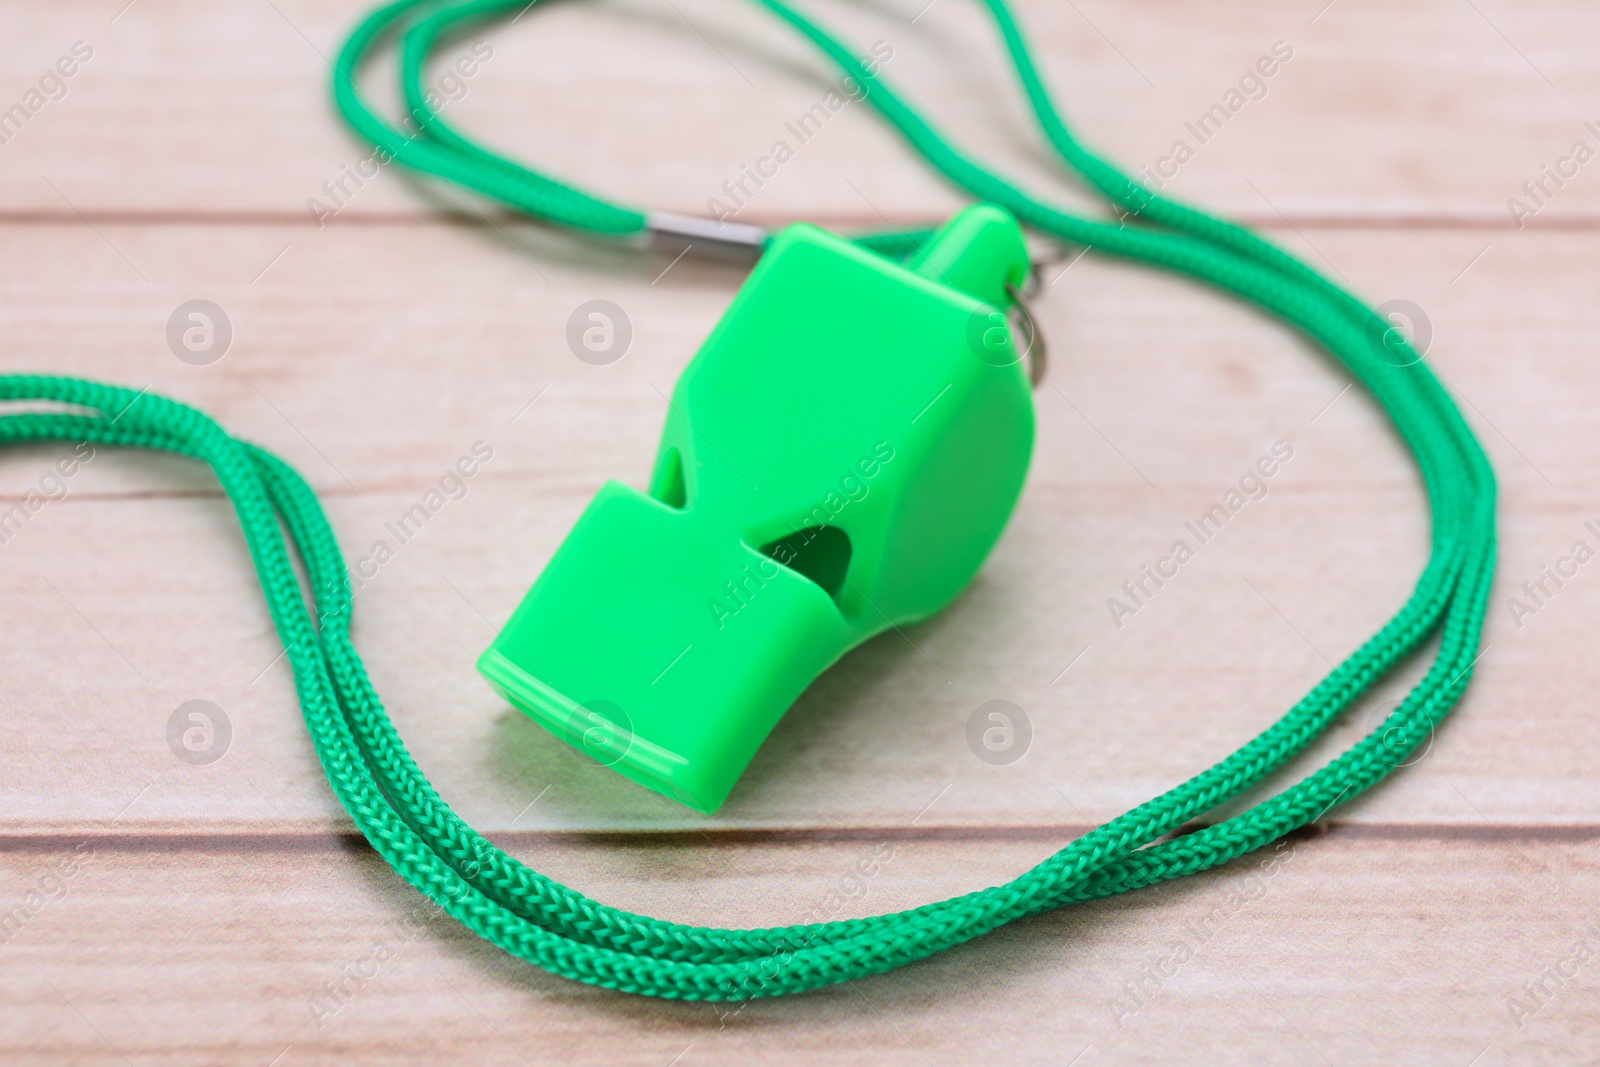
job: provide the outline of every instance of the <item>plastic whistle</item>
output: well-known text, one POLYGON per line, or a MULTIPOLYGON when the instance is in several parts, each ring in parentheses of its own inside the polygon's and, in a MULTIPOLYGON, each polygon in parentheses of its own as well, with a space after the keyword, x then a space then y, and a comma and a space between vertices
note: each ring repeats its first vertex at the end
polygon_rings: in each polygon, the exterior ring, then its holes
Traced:
POLYGON ((1017 221, 998 207, 978 204, 957 214, 903 267, 808 224, 781 230, 673 390, 648 495, 611 480, 602 486, 477 667, 501 695, 558 737, 631 779, 702 812, 716 811, 778 720, 809 684, 847 651, 886 629, 923 620, 949 604, 976 573, 1014 509, 1030 459, 1034 428, 1030 386, 1003 313, 1030 267, 1017 221))

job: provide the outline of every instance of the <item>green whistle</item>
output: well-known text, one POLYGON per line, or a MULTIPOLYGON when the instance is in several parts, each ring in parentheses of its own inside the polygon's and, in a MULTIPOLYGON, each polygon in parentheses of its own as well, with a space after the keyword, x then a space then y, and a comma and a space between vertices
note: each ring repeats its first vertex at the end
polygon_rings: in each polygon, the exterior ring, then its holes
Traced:
POLYGON ((924 620, 950 603, 977 571, 1015 507, 1030 459, 1034 427, 1030 385, 1003 313, 1030 267, 1017 221, 998 207, 978 204, 954 216, 904 268, 812 225, 793 224, 778 234, 673 390, 648 495, 611 480, 603 485, 477 666, 500 695, 591 759, 701 812, 716 811, 777 721, 812 681, 852 647, 889 628, 924 620))

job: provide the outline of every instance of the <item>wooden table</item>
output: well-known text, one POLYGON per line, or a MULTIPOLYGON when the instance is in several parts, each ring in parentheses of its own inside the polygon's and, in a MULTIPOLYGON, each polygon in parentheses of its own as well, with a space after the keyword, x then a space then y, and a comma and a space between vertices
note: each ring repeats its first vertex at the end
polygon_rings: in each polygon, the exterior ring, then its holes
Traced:
MULTIPOLYGON (((1579 541, 1600 548, 1596 230, 1600 209, 1600 82, 1592 4, 1489 1, 1029 0, 1020 7, 1067 112, 1090 141, 1125 163, 1174 171, 1168 190, 1254 224, 1377 303, 1395 300, 1494 458, 1502 492, 1500 580, 1473 688, 1414 765, 1289 843, 1268 871, 1253 862, 1021 923, 923 964, 840 988, 736 1010, 627 998, 544 975, 439 919, 358 838, 322 779, 231 511, 204 470, 179 460, 102 450, 55 486, 65 448, 11 449, 0 466, 4 509, 41 486, 56 497, 0 543, 6 756, 0 834, 0 1056, 7 1064, 1027 1063, 1558 1064, 1600 1055, 1600 770, 1597 712, 1600 563, 1561 562, 1579 541), (176 757, 168 725, 195 700, 221 708, 231 735, 214 763, 176 757), (1293 53, 1201 144, 1186 125, 1206 115, 1274 45, 1293 53), (1556 566, 1575 573, 1533 601, 1521 588, 1556 566)), ((1399 606, 1424 561, 1428 523, 1415 469, 1372 403, 1304 340, 1194 285, 1091 257, 1052 272, 1039 312, 1055 352, 1029 485, 1008 531, 969 593, 937 620, 859 649, 813 687, 777 728, 721 814, 699 818, 580 760, 490 693, 472 665, 603 478, 644 483, 671 383, 741 281, 737 268, 594 247, 389 170, 357 186, 347 176, 366 155, 330 114, 327 61, 360 9, 352 0, 59 0, 0 6, 0 109, 22 101, 63 56, 73 76, 45 81, 38 110, 0 148, 0 335, 5 369, 80 373, 180 397, 292 461, 319 489, 353 566, 478 441, 493 457, 357 593, 355 636, 402 735, 445 799, 519 857, 605 901, 688 922, 760 926, 910 906, 1008 879, 1085 830, 1200 770, 1264 728, 1399 606), (1294 455, 1226 529, 1134 615, 1114 621, 1106 602, 1280 440, 1294 455), (625 358, 603 367, 576 360, 563 339, 572 309, 599 297, 625 308, 635 334, 625 358), (1034 736, 1019 762, 990 766, 967 748, 968 717, 991 698, 1023 707, 1034 736), (191 366, 168 347, 168 318, 196 298, 222 307, 233 335, 223 359, 191 366)), ((452 119, 550 171, 632 203, 696 213, 829 90, 829 71, 753 6, 720 0, 605 0, 538 10, 487 37, 490 56, 448 89, 452 119)), ((858 43, 893 48, 884 70, 975 153, 1070 204, 1088 204, 1048 163, 975 6, 951 0, 840 0, 812 8, 858 43)), ((739 218, 770 224, 801 216, 847 229, 938 220, 961 204, 864 106, 847 105, 752 197, 739 218)), ((1315 767, 1377 723, 1424 666, 1407 665, 1298 766, 1315 767)))

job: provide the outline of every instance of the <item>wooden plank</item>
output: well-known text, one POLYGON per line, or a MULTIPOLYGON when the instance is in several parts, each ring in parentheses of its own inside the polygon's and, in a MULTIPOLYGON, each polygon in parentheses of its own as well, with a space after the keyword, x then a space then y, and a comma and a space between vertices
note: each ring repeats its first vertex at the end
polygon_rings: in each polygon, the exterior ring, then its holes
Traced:
MULTIPOLYGON (((472 663, 534 575, 581 500, 530 501, 516 484, 480 487, 455 517, 409 544, 357 596, 357 641, 403 736, 449 802, 486 828, 881 825, 924 809, 933 825, 1050 825, 1108 818, 1195 773, 1262 729, 1369 632, 1402 595, 1418 562, 1415 548, 1393 553, 1328 535, 1342 517, 1363 523, 1376 541, 1405 545, 1420 536, 1409 493, 1286 493, 1213 546, 1120 630, 1103 604, 1163 543, 1164 511, 1082 491, 1051 496, 1072 524, 1026 507, 974 589, 938 621, 872 642, 826 675, 785 718, 720 816, 707 821, 588 765, 503 704, 474 673, 472 663), (967 718, 995 697, 1020 704, 1033 726, 1032 749, 1014 766, 986 766, 966 747, 967 718)), ((344 826, 316 764, 242 547, 222 502, 205 498, 61 504, 7 547, 3 572, 11 635, 5 650, 8 766, 3 825, 8 832, 62 832, 99 823, 148 786, 125 820, 148 829, 344 826), (215 767, 187 767, 168 749, 167 722, 180 705, 201 698, 223 707, 233 726, 232 752, 215 767)), ((1340 817, 1377 821, 1471 823, 1483 818, 1559 825, 1593 820, 1595 752, 1586 696, 1597 680, 1585 651, 1597 605, 1589 584, 1573 583, 1519 630, 1500 596, 1474 689, 1416 765, 1340 817)), ((1506 522, 1510 578, 1533 575, 1582 530, 1583 513, 1568 508, 1506 522)), ((1403 673, 1333 731, 1302 765, 1309 769, 1371 729, 1406 689, 1403 673)), ((336 524, 377 528, 407 503, 389 494, 333 503, 336 524)))
MULTIPOLYGON (((1535 223, 1592 223, 1600 206, 1600 185, 1577 176, 1558 187, 1542 176, 1581 140, 1600 146, 1585 124, 1599 77, 1582 46, 1595 15, 1578 0, 1529 8, 1493 2, 1310 0, 1267 8, 1243 2, 1028 3, 1019 6, 1065 108, 1085 137, 1128 166, 1178 169, 1171 190, 1249 218, 1446 219, 1503 229, 1513 224, 1507 205, 1527 181, 1546 181, 1535 223), (1279 40, 1292 55, 1250 99, 1227 96, 1279 40), (1216 105, 1239 105, 1218 131, 1188 129, 1216 105), (1195 150, 1192 161, 1160 164, 1180 140, 1195 150)), ((328 62, 365 2, 216 5, 195 0, 124 7, 124 0, 75 0, 45 7, 10 5, 0 11, 0 34, 21 44, 0 60, 4 107, 20 100, 76 40, 95 50, 59 99, 45 103, 1 150, 0 199, 10 213, 271 216, 310 222, 306 204, 365 154, 334 120, 327 97, 328 62)), ((787 134, 784 125, 824 98, 833 74, 756 5, 690 0, 671 5, 610 0, 600 5, 554 5, 488 37, 494 51, 447 113, 470 129, 553 172, 627 202, 694 212, 787 134)), ((807 8, 865 50, 880 40, 895 50, 885 72, 976 155, 1071 203, 1082 203, 1046 158, 976 6, 901 0, 886 9, 827 1, 807 8)), ((763 221, 810 217, 874 225, 944 216, 959 200, 862 107, 850 105, 806 142, 746 210, 763 221)), ((348 213, 424 216, 458 201, 447 187, 428 196, 388 173, 350 196, 348 213)))
MULTIPOLYGON (((269 442, 328 490, 426 484, 480 437, 505 449, 493 476, 570 470, 569 489, 645 466, 670 384, 723 310, 743 276, 732 269, 648 256, 590 252, 570 261, 531 228, 509 228, 516 249, 487 227, 387 226, 330 230, 306 240, 288 226, 14 226, 0 232, 7 366, 93 375, 188 399, 243 436, 269 442), (574 358, 564 338, 577 304, 598 295, 618 303, 634 326, 633 346, 616 364, 596 368, 574 358), (196 297, 218 302, 232 324, 232 347, 217 363, 195 368, 173 357, 164 331, 177 306, 196 297)), ((1093 449, 1040 452, 1041 474, 1069 462, 1075 480, 1120 487, 1180 485, 1211 490, 1274 439, 1316 429, 1338 435, 1338 449, 1311 476, 1394 486, 1415 484, 1408 463, 1370 405, 1333 403, 1349 380, 1272 322, 1178 279, 1089 257, 1054 275, 1039 310, 1057 357, 1040 418, 1070 414, 1093 449)), ((1600 446, 1580 433, 1585 406, 1559 403, 1561 383, 1582 380, 1595 314, 1582 298, 1590 283, 1586 235, 1525 233, 1502 241, 1452 231, 1398 232, 1301 229, 1281 237, 1377 303, 1401 299, 1420 306, 1432 335, 1431 359, 1482 429, 1508 491, 1581 492, 1592 481, 1600 446), (1497 311, 1512 299, 1527 312, 1509 320, 1497 311)))
MULTIPOLYGON (((801 997, 734 1007, 644 1001, 569 983, 506 956, 435 913, 368 851, 334 839, 193 839, 163 843, 99 837, 9 845, 0 855, 0 902, 22 904, 36 891, 35 909, 0 949, 0 1046, 8 1063, 269 1063, 291 1067, 365 1059, 390 1063, 817 1063, 941 1063, 1000 1057, 1009 1063, 1176 1062, 1202 1048, 1219 1064, 1561 1062, 1592 1052, 1600 1017, 1573 949, 1600 941, 1600 851, 1593 836, 1503 835, 1488 828, 1447 835, 1344 831, 1285 844, 1281 853, 1139 893, 1041 916, 905 970, 801 997), (77 866, 58 883, 51 872, 74 854, 77 866)), ((745 925, 793 922, 816 908, 845 917, 912 905, 1007 878, 1055 847, 1036 837, 954 841, 892 833, 853 839, 732 843, 521 841, 516 850, 551 874, 615 904, 691 922, 745 925)))

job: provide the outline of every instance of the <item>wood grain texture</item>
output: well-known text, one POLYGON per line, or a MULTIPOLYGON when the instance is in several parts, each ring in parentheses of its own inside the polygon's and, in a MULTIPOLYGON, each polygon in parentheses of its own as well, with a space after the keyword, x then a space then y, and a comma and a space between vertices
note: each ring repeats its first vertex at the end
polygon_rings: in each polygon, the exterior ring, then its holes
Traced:
MULTIPOLYGON (((1240 0, 1090 0, 1064 5, 1035 0, 1018 6, 1063 104, 1090 142, 1131 165, 1155 164, 1180 139, 1197 149, 1171 187, 1233 215, 1449 221, 1507 228, 1506 200, 1588 134, 1599 74, 1582 31, 1590 9, 1579 0, 1520 7, 1501 0, 1336 0, 1259 6, 1240 0), (1203 146, 1185 127, 1218 102, 1277 40, 1295 53, 1266 87, 1203 146)), ((197 0, 140 1, 110 23, 127 0, 69 0, 47 6, 9 4, 0 9, 0 33, 16 44, 0 62, 11 104, 77 39, 96 49, 61 100, 49 103, 3 151, 0 197, 7 211, 243 215, 307 218, 304 202, 366 153, 339 128, 326 103, 327 63, 363 5, 355 0, 279 0, 219 5, 197 0)), ((734 0, 598 0, 533 10, 515 28, 490 35, 494 54, 447 113, 466 127, 553 172, 636 204, 696 211, 827 91, 834 75, 767 14, 734 0)), ((1042 188, 1072 194, 1045 155, 976 5, 938 2, 910 25, 926 0, 825 1, 809 9, 865 49, 880 39, 896 50, 884 72, 974 153, 1042 188)), ((762 218, 876 216, 920 220, 946 213, 960 201, 864 109, 845 109, 750 206, 762 218)), ((430 214, 409 183, 389 174, 353 198, 351 214, 430 214)), ((1561 188, 1535 221, 1591 224, 1600 212, 1600 185, 1582 177, 1561 188)))
MULTIPOLYGON (((1373 835, 1350 829, 1286 843, 1265 868, 1259 861, 1023 922, 914 968, 799 997, 738 1007, 646 1002, 557 979, 501 953, 434 915, 367 850, 339 837, 147 841, 59 838, 0 853, 0 885, 18 895, 44 884, 54 863, 76 854, 75 870, 0 951, 0 992, 9 1004, 0 1044, 8 1063, 256 1064, 447 1063, 707 1064, 748 1062, 935 1063, 1057 1063, 1388 1064, 1569 1062, 1573 1052, 1593 1053, 1599 1017, 1587 964, 1564 980, 1540 975, 1566 963, 1575 944, 1600 945, 1600 852, 1593 837, 1373 835), (1549 991, 1534 1005, 1523 983, 1543 981, 1549 991)), ((1053 843, 993 836, 980 844, 885 835, 798 844, 518 840, 509 847, 554 874, 613 902, 696 923, 761 925, 913 905, 1000 879, 1043 857, 1053 843)))
MULTIPOLYGON (((1277 40, 1295 54, 1168 187, 1251 222, 1372 300, 1420 307, 1434 365, 1483 439, 1502 483, 1501 576, 1473 689, 1413 765, 1300 840, 1269 877, 1250 864, 1037 919, 907 971, 726 1016, 704 1006, 643 1003, 553 979, 420 912, 420 899, 357 841, 321 777, 230 509, 202 470, 174 458, 99 452, 50 505, 1 543, 0 704, 0 1054, 7 1063, 960 1063, 1568 1063, 1599 1054, 1589 963, 1569 975, 1574 944, 1600 944, 1600 739, 1593 725, 1600 587, 1589 565, 1520 618, 1510 600, 1600 525, 1595 229, 1600 203, 1587 164, 1518 229, 1505 203, 1592 131, 1594 13, 1574 0, 1527 8, 1490 0, 1085 3, 1020 5, 1066 110, 1089 141, 1129 164, 1152 163, 1277 40), (189 767, 167 748, 168 716, 193 698, 216 702, 235 731, 221 762, 189 767), (349 983, 378 946, 394 949, 371 979, 349 983)), ((1005 880, 1100 822, 1197 772, 1265 727, 1401 603, 1423 562, 1429 528, 1417 476, 1378 410, 1335 367, 1279 326, 1185 282, 1093 257, 1051 268, 1040 314, 1054 353, 1030 482, 1007 534, 968 594, 935 621, 867 644, 823 677, 785 718, 719 815, 702 819, 581 762, 488 692, 470 666, 604 478, 643 482, 671 384, 742 279, 736 269, 598 247, 475 207, 452 191, 383 172, 319 229, 305 203, 363 154, 328 112, 325 62, 362 5, 350 3, 74 0, 0 6, 0 109, 80 39, 95 55, 0 152, 0 365, 115 380, 182 398, 293 462, 318 489, 352 564, 368 571, 357 597, 356 639, 403 737, 447 801, 523 859, 607 902, 684 921, 749 926, 906 907, 1005 880), (1105 603, 1279 439, 1295 456, 1192 564, 1119 627, 1105 603), (478 441, 495 454, 425 529, 376 570, 362 563, 393 521, 478 441), (574 360, 562 338, 572 308, 597 296, 622 305, 636 331, 626 358, 603 368, 574 360), (167 351, 166 318, 193 297, 225 307, 235 340, 220 363, 188 367, 167 351), (988 767, 965 747, 967 716, 992 697, 1022 705, 1035 735, 1020 763, 988 767), (859 888, 847 872, 882 848, 894 857, 859 888)), ((829 73, 749 4, 602 0, 540 9, 488 37, 495 49, 449 114, 522 157, 628 202, 695 212, 829 86, 829 73)), ((886 72, 978 156, 1078 204, 1039 146, 972 5, 822 2, 810 9, 860 43, 892 42, 886 72)), ((756 222, 806 217, 852 229, 929 220, 961 203, 865 109, 851 104, 743 209, 756 222)), ((1418 674, 1417 663, 1390 680, 1303 759, 1316 767, 1372 726, 1418 674)), ((67 450, 40 447, 0 455, 0 512, 17 502, 67 450)))

